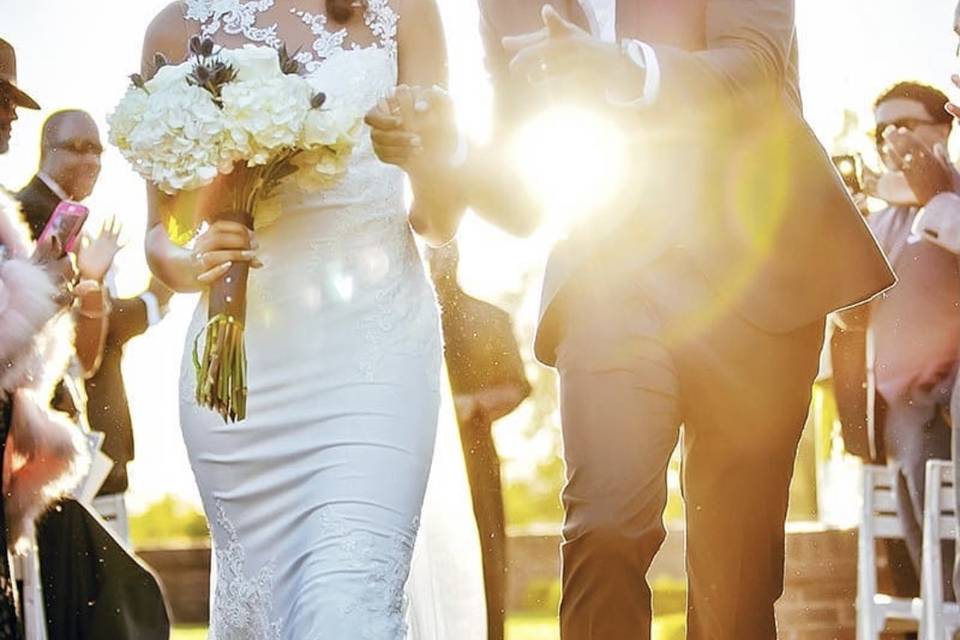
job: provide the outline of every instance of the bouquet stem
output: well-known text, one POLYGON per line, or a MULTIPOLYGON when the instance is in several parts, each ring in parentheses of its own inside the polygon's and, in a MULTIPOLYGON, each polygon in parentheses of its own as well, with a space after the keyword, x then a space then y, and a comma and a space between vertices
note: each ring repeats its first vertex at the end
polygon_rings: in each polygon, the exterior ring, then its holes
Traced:
MULTIPOLYGON (((246 297, 249 263, 238 262, 210 288, 208 307, 208 323, 204 331, 206 339, 202 356, 198 353, 200 335, 195 340, 193 357, 197 375, 196 398, 198 404, 218 412, 226 422, 242 421, 246 415, 247 385, 247 362, 244 338, 246 314, 246 297)), ((238 209, 219 215, 218 219, 239 222, 252 229, 253 219, 250 213, 238 209)))

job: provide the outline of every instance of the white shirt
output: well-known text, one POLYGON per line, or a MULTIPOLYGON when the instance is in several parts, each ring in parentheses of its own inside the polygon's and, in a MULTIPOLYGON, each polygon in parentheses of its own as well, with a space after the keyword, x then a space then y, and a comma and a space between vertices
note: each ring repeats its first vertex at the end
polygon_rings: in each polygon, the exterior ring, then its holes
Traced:
MULTIPOLYGON (((589 8, 592 9, 593 26, 593 33, 604 41, 613 42, 617 42, 616 29, 616 16, 617 0, 585 0, 586 5, 585 9, 589 8)), ((590 11, 587 11, 588 18, 591 18, 590 11)))
MULTIPOLYGON (((617 8, 617 0, 579 0, 590 24, 592 34, 605 42, 617 43, 617 26, 616 22, 617 8)), ((642 65, 645 70, 645 78, 643 94, 639 99, 629 104, 640 105, 648 104, 654 101, 659 93, 660 83, 660 68, 658 59, 654 50, 649 44, 641 41, 635 41, 642 52, 643 56, 642 65)))
POLYGON ((41 170, 36 176, 62 201, 72 201, 72 200, 62 187, 54 179, 41 170))

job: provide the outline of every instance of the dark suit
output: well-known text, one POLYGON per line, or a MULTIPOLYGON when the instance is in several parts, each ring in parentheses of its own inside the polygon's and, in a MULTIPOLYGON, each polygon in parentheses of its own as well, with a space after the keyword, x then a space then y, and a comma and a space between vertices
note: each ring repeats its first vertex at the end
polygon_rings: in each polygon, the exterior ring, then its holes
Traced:
POLYGON ((85 506, 73 500, 64 500, 54 509, 45 514, 39 522, 37 541, 42 554, 40 565, 48 638, 60 640, 167 640, 170 636, 170 620, 159 580, 145 565, 134 556, 109 532, 108 527, 85 506))
MULTIPOLYGON (((488 390, 509 388, 517 391, 515 403, 508 408, 512 411, 531 391, 509 313, 494 305, 467 295, 454 280, 437 285, 438 298, 441 304, 445 357, 453 397, 476 395, 488 390)), ((477 527, 480 535, 486 600, 488 639, 502 640, 504 633, 507 579, 506 530, 500 463, 492 432, 492 418, 481 410, 470 416, 457 416, 477 527)))
MULTIPOLYGON (((687 506, 688 628, 689 638, 768 639, 776 636, 773 605, 782 593, 785 521, 793 462, 817 369, 825 314, 863 300, 894 284, 892 273, 819 143, 801 118, 793 5, 791 0, 620 0, 617 12, 618 36, 642 39, 655 49, 663 77, 654 106, 623 121, 644 139, 632 152, 639 168, 617 207, 594 217, 554 251, 546 275, 537 344, 537 356, 559 368, 568 481, 563 496, 565 510, 561 634, 565 640, 650 637, 651 595, 644 576, 662 542, 668 461, 684 424, 684 494, 687 506)), ((482 29, 496 97, 497 134, 504 137, 535 103, 524 83, 510 76, 501 38, 538 28, 542 0, 480 0, 482 29)), ((573 21, 586 25, 580 4, 572 0, 555 3, 573 21)))
MULTIPOLYGON (((121 363, 124 345, 132 338, 145 332, 149 325, 145 303, 139 298, 115 300, 108 321, 108 331, 100 367, 95 375, 86 381, 87 415, 90 427, 105 434, 103 452, 116 462, 99 493, 105 495, 125 492, 127 488, 127 465, 134 457, 133 429, 122 376, 121 363)), ((39 236, 61 199, 38 177, 34 177, 17 195, 34 239, 39 236)))

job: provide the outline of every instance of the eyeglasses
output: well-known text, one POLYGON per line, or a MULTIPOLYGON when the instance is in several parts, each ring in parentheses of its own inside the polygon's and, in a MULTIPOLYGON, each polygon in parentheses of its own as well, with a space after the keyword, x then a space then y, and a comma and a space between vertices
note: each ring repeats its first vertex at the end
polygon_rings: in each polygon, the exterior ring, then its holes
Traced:
POLYGON ((81 155, 101 155, 103 152, 101 145, 93 142, 85 141, 68 141, 61 144, 54 145, 54 149, 58 151, 63 151, 74 154, 81 155))

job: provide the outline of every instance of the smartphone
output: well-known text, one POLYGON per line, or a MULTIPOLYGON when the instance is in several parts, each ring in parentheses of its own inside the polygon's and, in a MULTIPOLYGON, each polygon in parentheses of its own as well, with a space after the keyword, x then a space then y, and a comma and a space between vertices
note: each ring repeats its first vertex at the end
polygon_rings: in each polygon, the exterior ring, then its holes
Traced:
POLYGON ((65 255, 74 249, 78 240, 83 227, 89 215, 89 209, 81 204, 69 201, 62 201, 55 209, 38 240, 38 245, 43 246, 48 243, 52 237, 57 237, 65 255))
POLYGON ((863 193, 863 187, 861 179, 862 165, 862 159, 858 154, 837 155, 831 158, 844 183, 852 194, 856 194, 863 193))

